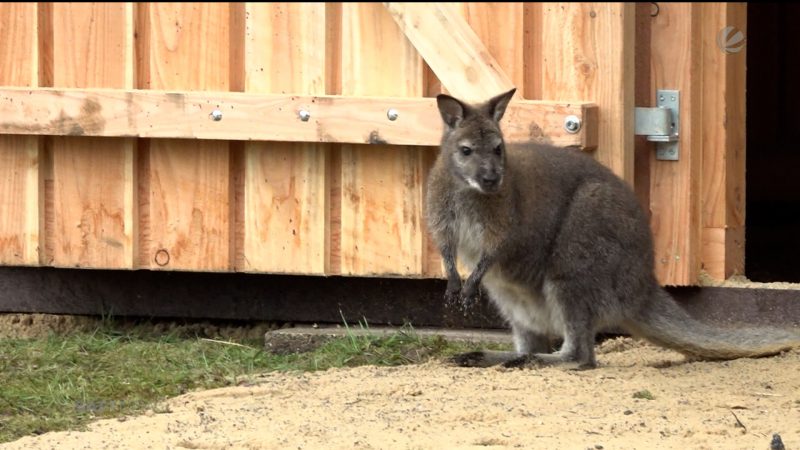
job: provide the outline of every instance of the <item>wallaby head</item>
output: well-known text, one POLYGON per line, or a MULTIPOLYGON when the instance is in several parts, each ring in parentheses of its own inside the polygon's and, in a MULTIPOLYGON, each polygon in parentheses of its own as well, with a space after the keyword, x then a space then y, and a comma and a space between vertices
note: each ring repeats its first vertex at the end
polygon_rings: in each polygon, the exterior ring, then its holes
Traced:
POLYGON ((516 92, 516 88, 492 98, 483 104, 471 105, 445 94, 437 95, 437 104, 444 123, 444 131, 440 156, 454 177, 465 186, 486 194, 496 193, 502 185, 504 173, 505 157, 505 146, 499 123, 503 116, 510 100, 516 92))

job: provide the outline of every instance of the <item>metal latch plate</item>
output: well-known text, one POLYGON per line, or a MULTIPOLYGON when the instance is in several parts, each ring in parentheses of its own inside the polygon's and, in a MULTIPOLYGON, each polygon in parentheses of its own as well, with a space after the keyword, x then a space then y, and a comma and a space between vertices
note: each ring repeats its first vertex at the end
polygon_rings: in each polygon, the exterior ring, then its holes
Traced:
POLYGON ((657 90, 656 108, 635 108, 635 134, 647 136, 647 141, 656 142, 656 160, 679 160, 679 155, 680 101, 679 90, 657 90))

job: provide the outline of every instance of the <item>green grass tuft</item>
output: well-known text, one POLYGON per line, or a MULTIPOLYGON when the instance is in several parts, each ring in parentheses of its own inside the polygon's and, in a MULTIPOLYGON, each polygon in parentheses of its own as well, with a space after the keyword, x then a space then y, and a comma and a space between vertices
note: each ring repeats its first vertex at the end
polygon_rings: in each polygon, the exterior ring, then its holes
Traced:
POLYGON ((633 398, 650 400, 654 400, 655 398, 652 393, 648 390, 640 390, 642 391, 638 391, 633 394, 633 398))

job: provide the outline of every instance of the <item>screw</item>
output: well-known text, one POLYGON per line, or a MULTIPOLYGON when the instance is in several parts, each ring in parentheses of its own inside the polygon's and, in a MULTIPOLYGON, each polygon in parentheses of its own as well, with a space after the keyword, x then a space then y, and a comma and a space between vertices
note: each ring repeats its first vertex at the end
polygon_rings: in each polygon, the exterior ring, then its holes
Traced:
POLYGON ((676 97, 675 96, 671 96, 671 101, 674 101, 672 102, 676 101, 676 97))
POLYGON ((222 113, 219 109, 215 109, 210 113, 209 117, 214 121, 221 121, 222 119, 222 113))
POLYGON ((577 133, 581 127, 581 120, 577 116, 572 115, 565 117, 564 128, 568 133, 573 134, 577 133))
POLYGON ((387 117, 390 121, 394 121, 398 118, 399 114, 397 110, 393 108, 390 108, 387 112, 387 117))
POLYGON ((301 109, 298 114, 300 119, 305 122, 307 122, 310 118, 310 112, 304 109, 301 109))
POLYGON ((665 98, 662 94, 659 98, 659 100, 663 102, 665 99, 665 98))

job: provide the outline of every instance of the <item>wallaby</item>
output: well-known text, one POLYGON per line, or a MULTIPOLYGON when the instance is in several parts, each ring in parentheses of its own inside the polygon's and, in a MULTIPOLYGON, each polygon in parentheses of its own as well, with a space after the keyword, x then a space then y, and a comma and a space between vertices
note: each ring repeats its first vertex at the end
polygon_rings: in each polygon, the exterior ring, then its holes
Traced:
POLYGON ((574 364, 582 368, 596 367, 594 347, 596 332, 606 327, 617 327, 659 345, 702 359, 731 359, 775 354, 800 344, 800 333, 772 328, 719 329, 691 318, 658 283, 654 274, 654 251, 649 224, 631 188, 611 171, 580 150, 527 143, 506 145, 499 124, 516 89, 474 106, 442 93, 436 99, 444 125, 440 152, 428 180, 426 220, 443 258, 448 281, 445 297, 448 302, 461 301, 467 306, 476 298, 480 283, 511 328, 516 352, 474 352, 456 356, 455 363, 468 366, 521 365, 530 362, 574 364), (561 337, 564 341, 559 351, 547 354, 549 337, 561 337), (463 284, 457 270, 456 257, 472 272, 463 284))

